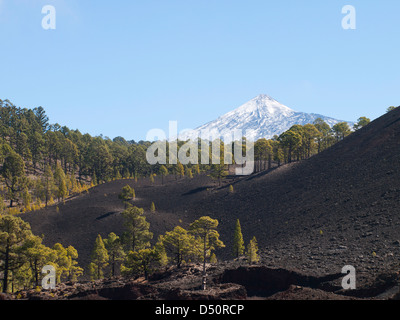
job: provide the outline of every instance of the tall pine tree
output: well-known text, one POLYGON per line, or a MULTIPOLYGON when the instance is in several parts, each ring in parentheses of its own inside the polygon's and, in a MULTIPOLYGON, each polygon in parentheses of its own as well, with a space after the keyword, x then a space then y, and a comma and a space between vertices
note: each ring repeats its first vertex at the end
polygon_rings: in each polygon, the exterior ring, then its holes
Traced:
POLYGON ((105 247, 103 240, 100 234, 99 234, 96 239, 94 247, 91 256, 91 261, 90 268, 91 274, 94 279, 101 279, 103 276, 104 268, 108 265, 109 257, 107 250, 105 247))
POLYGON ((244 243, 243 236, 241 231, 241 227, 239 219, 237 219, 234 234, 233 253, 234 257, 237 258, 243 255, 245 247, 244 248, 244 243))

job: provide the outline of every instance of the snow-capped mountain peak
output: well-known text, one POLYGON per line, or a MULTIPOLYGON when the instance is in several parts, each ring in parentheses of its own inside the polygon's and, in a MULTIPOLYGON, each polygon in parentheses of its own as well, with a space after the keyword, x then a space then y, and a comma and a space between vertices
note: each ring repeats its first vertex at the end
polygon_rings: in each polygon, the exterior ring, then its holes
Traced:
POLYGON ((269 114, 272 115, 282 113, 280 114, 285 114, 289 115, 295 111, 280 103, 271 97, 265 94, 261 94, 254 98, 249 101, 238 108, 225 115, 226 117, 230 114, 252 113, 257 112, 261 115, 265 115, 269 114))
MULTIPOLYGON (((201 132, 209 132, 218 133, 221 138, 228 136, 235 130, 242 130, 243 135, 248 139, 255 141, 262 138, 270 139, 275 135, 279 135, 295 124, 303 125, 308 123, 312 123, 318 118, 322 119, 331 126, 343 121, 317 114, 310 114, 301 112, 297 112, 286 106, 280 103, 271 97, 265 94, 260 94, 254 98, 234 110, 229 112, 215 120, 201 126, 192 131, 180 134, 179 139, 184 140, 195 139, 201 136, 201 132)), ((351 126, 354 123, 348 122, 351 126)))

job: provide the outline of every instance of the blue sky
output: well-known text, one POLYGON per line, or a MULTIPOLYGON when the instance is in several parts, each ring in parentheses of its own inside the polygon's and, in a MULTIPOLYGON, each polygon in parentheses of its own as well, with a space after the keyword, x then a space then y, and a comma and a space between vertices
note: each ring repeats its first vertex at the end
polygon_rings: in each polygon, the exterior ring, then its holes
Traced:
POLYGON ((294 110, 322 114, 344 120, 354 121, 362 115, 374 119, 383 114, 389 105, 400 105, 400 40, 400 25, 397 21, 400 13, 400 1, 394 0, 301 1, 297 0, 270 1, 266 0, 132 0, 128 1, 78 0, 0 0, 0 67, 0 99, 8 99, 18 106, 32 108, 43 105, 52 121, 94 135, 102 134, 111 138, 118 136, 136 140, 144 139, 148 130, 155 128, 168 129, 168 121, 178 120, 179 129, 194 128, 239 106, 261 93, 267 94, 294 110), (357 30, 343 30, 342 25, 342 7, 349 4, 356 8, 357 30), (44 16, 41 12, 43 5, 53 5, 56 10, 56 30, 43 30, 41 23, 44 16))

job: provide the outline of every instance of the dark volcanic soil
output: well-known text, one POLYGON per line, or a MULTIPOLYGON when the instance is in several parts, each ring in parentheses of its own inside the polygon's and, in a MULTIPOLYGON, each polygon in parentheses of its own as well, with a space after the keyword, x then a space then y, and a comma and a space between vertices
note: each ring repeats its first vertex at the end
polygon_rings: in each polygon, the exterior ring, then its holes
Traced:
POLYGON ((246 244, 255 235, 262 253, 262 261, 265 266, 280 267, 290 270, 298 270, 310 276, 320 276, 339 273, 344 265, 353 265, 357 271, 357 283, 361 286, 368 285, 382 274, 394 274, 399 268, 400 250, 400 107, 376 120, 369 125, 353 134, 333 147, 306 161, 290 164, 251 176, 227 179, 221 188, 206 176, 176 180, 173 176, 168 176, 168 182, 163 185, 157 178, 154 186, 148 181, 121 180, 98 186, 60 206, 58 213, 54 207, 21 216, 30 223, 35 234, 44 234, 47 246, 60 241, 64 246, 72 245, 78 250, 80 266, 86 267, 94 241, 99 232, 105 238, 110 231, 121 235, 123 228, 120 213, 124 208, 117 196, 124 185, 129 184, 135 188, 137 198, 133 204, 144 208, 155 239, 178 224, 184 227, 201 216, 208 215, 220 221, 219 232, 228 249, 217 252, 220 260, 230 258, 230 247, 236 219, 240 220, 246 244), (153 214, 149 210, 152 200, 158 210, 153 214), (232 182, 235 192, 230 194, 227 187, 232 182))
POLYGON ((34 289, 27 290, 5 295, 0 295, 0 299, 45 300, 395 300, 399 299, 398 289, 390 290, 389 286, 396 282, 395 278, 386 277, 373 282, 369 288, 345 291, 334 283, 343 275, 339 274, 318 277, 310 276, 298 272, 258 265, 249 266, 243 259, 232 261, 207 266, 208 281, 206 290, 200 290, 202 264, 188 264, 179 269, 175 267, 169 267, 152 275, 148 281, 143 278, 130 279, 119 277, 94 281, 69 282, 58 284, 55 289, 38 291, 34 289))

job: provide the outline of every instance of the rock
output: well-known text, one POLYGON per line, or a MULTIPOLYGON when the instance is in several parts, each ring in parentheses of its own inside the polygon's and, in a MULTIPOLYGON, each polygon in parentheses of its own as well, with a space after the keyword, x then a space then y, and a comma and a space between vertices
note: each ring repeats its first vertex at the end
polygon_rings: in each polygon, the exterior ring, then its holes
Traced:
POLYGON ((11 298, 8 294, 0 293, 0 300, 11 300, 11 298))

